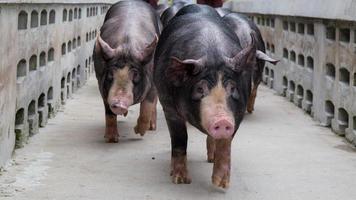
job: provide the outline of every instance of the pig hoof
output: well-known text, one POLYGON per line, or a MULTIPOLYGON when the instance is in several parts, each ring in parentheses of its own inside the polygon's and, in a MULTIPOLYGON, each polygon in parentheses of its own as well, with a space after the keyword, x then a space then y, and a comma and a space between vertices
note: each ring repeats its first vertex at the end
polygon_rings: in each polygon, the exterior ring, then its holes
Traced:
POLYGON ((208 163, 214 163, 214 157, 212 157, 208 156, 208 160, 207 158, 208 163))
POLYGON ((251 114, 252 112, 253 114, 254 109, 252 108, 247 108, 247 112, 251 114))
POLYGON ((106 144, 107 143, 118 143, 119 139, 118 136, 113 136, 111 137, 105 137, 106 144))
POLYGON ((229 187, 229 178, 226 174, 224 177, 214 176, 212 177, 212 181, 213 185, 214 185, 221 188, 226 189, 229 187))
POLYGON ((170 173, 172 174, 172 182, 175 184, 189 184, 191 183, 191 179, 187 173, 188 172, 179 171, 181 172, 174 172, 170 173))
POLYGON ((151 121, 149 130, 154 131, 156 130, 156 123, 152 123, 151 121))
POLYGON ((140 134, 142 137, 144 135, 147 129, 148 128, 143 127, 139 125, 136 125, 134 129, 134 130, 136 134, 140 134))

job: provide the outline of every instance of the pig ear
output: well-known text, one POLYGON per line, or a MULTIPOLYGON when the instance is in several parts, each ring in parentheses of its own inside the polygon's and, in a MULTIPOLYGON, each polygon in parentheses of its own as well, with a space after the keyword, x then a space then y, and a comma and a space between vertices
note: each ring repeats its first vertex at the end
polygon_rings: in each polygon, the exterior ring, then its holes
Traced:
POLYGON ((270 57, 263 52, 259 50, 257 50, 256 55, 257 59, 261 60, 266 61, 274 65, 276 65, 279 61, 280 60, 276 60, 270 57))
POLYGON ((157 34, 155 34, 153 42, 146 47, 143 52, 139 54, 139 58, 138 59, 142 62, 140 63, 144 63, 144 64, 150 61, 154 52, 155 49, 158 42, 158 38, 157 34))
POLYGON ((192 59, 180 60, 181 59, 175 57, 171 57, 171 65, 166 69, 165 74, 168 79, 172 81, 175 86, 181 86, 183 82, 187 81, 191 75, 192 76, 193 76, 197 74, 202 71, 203 65, 203 60, 202 58, 197 60, 192 59))
POLYGON ((238 53, 237 55, 232 58, 226 58, 227 63, 229 63, 232 67, 234 71, 251 70, 253 70, 253 67, 255 67, 256 59, 256 50, 255 39, 253 35, 251 33, 251 41, 250 45, 245 48, 238 53))
POLYGON ((114 58, 115 54, 116 54, 116 50, 110 47, 109 43, 108 45, 101 37, 99 32, 97 39, 96 44, 100 50, 105 60, 109 60, 113 58, 114 58))

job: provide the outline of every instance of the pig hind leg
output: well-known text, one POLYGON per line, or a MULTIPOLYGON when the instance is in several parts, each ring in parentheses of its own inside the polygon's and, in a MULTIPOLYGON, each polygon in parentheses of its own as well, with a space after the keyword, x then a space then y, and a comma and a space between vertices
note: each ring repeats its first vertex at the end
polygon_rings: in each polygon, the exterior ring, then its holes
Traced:
POLYGON ((215 149, 216 147, 214 162, 212 178, 212 182, 215 186, 220 187, 225 189, 229 187, 230 179, 231 159, 231 143, 232 139, 217 139, 219 140, 215 140, 215 149))
POLYGON ((254 82, 253 87, 251 93, 249 97, 247 107, 247 111, 248 113, 252 113, 254 111, 255 99, 256 99, 258 86, 260 84, 255 84, 254 82))
POLYGON ((154 107, 152 111, 150 123, 150 127, 149 130, 156 130, 157 113, 157 105, 158 97, 156 96, 154 100, 154 107))
POLYGON ((262 80, 264 66, 265 64, 265 62, 260 60, 257 60, 257 68, 253 75, 253 85, 251 93, 248 100, 247 107, 247 111, 248 113, 252 113, 254 110, 255 101, 257 94, 258 87, 262 80))
POLYGON ((169 118, 169 114, 165 113, 166 119, 170 134, 171 140, 171 146, 172 150, 171 159, 171 172, 172 182, 176 184, 191 184, 191 179, 188 173, 187 164, 187 157, 186 153, 187 147, 187 142, 188 138, 187 133, 185 122, 183 120, 174 118, 169 118))

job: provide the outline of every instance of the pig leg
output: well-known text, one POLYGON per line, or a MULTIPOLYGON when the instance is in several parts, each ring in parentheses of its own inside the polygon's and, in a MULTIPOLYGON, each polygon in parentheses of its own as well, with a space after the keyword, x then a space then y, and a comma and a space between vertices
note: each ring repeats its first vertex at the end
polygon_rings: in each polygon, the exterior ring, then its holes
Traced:
POLYGON ((165 113, 166 119, 170 134, 171 140, 171 146, 172 150, 171 159, 171 175, 173 183, 178 184, 191 184, 191 179, 188 173, 187 164, 187 157, 186 153, 187 147, 187 142, 188 138, 187 133, 185 122, 182 120, 174 117, 170 118, 166 112, 165 113))
POLYGON ((140 135, 143 136, 147 130, 149 130, 151 127, 152 116, 156 108, 156 102, 157 102, 156 98, 157 98, 153 89, 151 89, 144 100, 141 102, 140 107, 140 114, 138 119, 137 120, 137 124, 134 129, 135 133, 140 135))
POLYGON ((248 113, 252 113, 254 110, 255 98, 256 100, 258 85, 256 84, 254 84, 250 95, 248 101, 247 107, 247 111, 248 113))
POLYGON ((105 106, 106 114, 105 119, 106 123, 105 136, 104 136, 106 140, 107 143, 117 143, 119 138, 119 135, 117 127, 117 116, 110 111, 110 107, 109 109, 108 106, 105 106))
POLYGON ((207 147, 207 159, 209 163, 213 163, 214 162, 215 146, 215 141, 213 137, 209 136, 207 136, 207 141, 206 139, 207 147))
POLYGON ((218 139, 220 140, 215 140, 216 149, 215 154, 213 170, 212 178, 212 182, 215 186, 220 187, 225 189, 229 187, 230 178, 231 158, 231 143, 232 139, 218 139))
POLYGON ((154 100, 154 107, 152 113, 150 122, 150 126, 149 130, 156 130, 157 113, 157 102, 158 100, 157 95, 154 100))

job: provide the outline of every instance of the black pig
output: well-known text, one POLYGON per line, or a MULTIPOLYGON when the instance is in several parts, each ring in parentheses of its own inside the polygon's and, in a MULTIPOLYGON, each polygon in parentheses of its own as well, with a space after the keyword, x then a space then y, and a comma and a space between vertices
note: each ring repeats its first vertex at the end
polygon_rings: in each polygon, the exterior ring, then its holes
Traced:
POLYGON ((256 41, 255 46, 256 44, 257 54, 256 52, 257 59, 256 66, 254 66, 253 78, 252 83, 253 81, 252 91, 249 99, 247 108, 247 112, 252 113, 254 109, 254 106, 258 87, 262 80, 263 72, 265 65, 266 61, 271 63, 275 65, 279 61, 272 58, 265 54, 265 44, 259 29, 258 28, 255 23, 246 16, 242 14, 235 13, 231 13, 227 14, 222 18, 234 32, 235 32, 239 39, 241 46, 245 48, 251 43, 251 34, 255 41, 256 41))
POLYGON ((251 89, 251 78, 252 68, 255 64, 256 56, 256 46, 253 39, 246 48, 242 48, 236 35, 226 24, 214 9, 208 6, 190 5, 179 10, 184 15, 178 15, 172 19, 162 33, 156 49, 155 56, 154 80, 163 109, 171 138, 172 157, 171 162, 171 175, 174 183, 190 183, 191 179, 188 174, 186 153, 187 145, 187 134, 186 121, 207 135, 207 156, 209 162, 214 162, 212 181, 218 187, 227 188, 230 182, 231 142, 243 118, 246 108, 251 89))
POLYGON ((158 41, 159 29, 159 21, 154 9, 150 5, 143 1, 120 1, 112 6, 107 12, 104 23, 98 36, 96 42, 93 55, 96 75, 98 82, 100 92, 104 102, 106 118, 106 126, 105 137, 107 142, 118 142, 117 115, 126 115, 129 107, 134 104, 141 103, 140 108, 140 112, 135 129, 135 132, 143 135, 147 129, 155 130, 156 126, 156 107, 157 97, 152 80, 153 60, 153 56, 156 45, 158 41))

